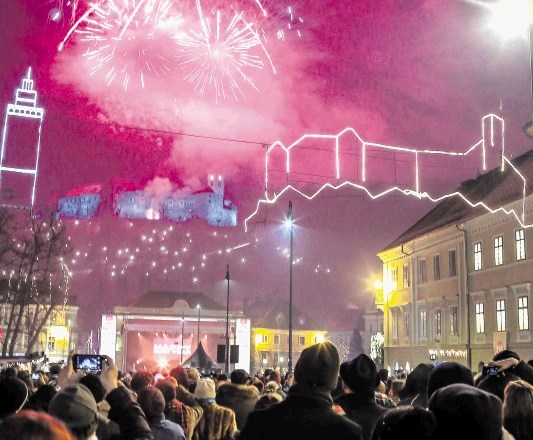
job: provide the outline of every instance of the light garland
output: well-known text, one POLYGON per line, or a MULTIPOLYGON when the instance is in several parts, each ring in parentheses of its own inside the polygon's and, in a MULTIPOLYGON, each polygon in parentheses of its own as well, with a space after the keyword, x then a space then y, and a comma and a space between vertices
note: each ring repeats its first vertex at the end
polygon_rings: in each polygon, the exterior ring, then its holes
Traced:
POLYGON ((434 203, 438 203, 448 198, 459 197, 473 208, 480 207, 491 213, 502 212, 507 215, 514 216, 523 228, 532 228, 533 224, 525 223, 526 179, 505 155, 505 145, 504 138, 505 128, 504 119, 494 114, 488 114, 482 118, 481 125, 482 139, 462 153, 423 149, 419 150, 364 141, 353 128, 346 128, 336 135, 311 134, 302 136, 287 147, 281 142, 277 141, 268 148, 265 161, 265 198, 258 200, 255 210, 244 221, 245 231, 248 231, 248 222, 258 213, 261 206, 275 204, 287 191, 293 191, 308 200, 312 200, 327 189, 338 190, 344 188, 351 188, 361 190, 374 200, 396 192, 421 199, 426 199, 434 203), (470 155, 476 150, 480 150, 481 164, 483 170, 487 170, 488 162, 488 151, 494 150, 496 146, 496 134, 497 126, 501 132, 498 138, 501 148, 500 169, 503 173, 507 164, 522 182, 522 206, 521 211, 499 207, 491 207, 483 202, 474 202, 458 191, 439 196, 435 196, 421 190, 420 175, 420 162, 422 157, 436 156, 463 157, 470 155), (285 155, 285 172, 288 182, 291 171, 291 163, 290 156, 292 151, 297 150, 298 146, 308 139, 323 139, 334 142, 334 147, 333 151, 335 175, 325 178, 334 180, 339 183, 325 182, 318 189, 308 192, 291 184, 287 184, 277 193, 269 195, 269 157, 272 152, 279 148, 285 155), (368 180, 366 168, 367 162, 367 152, 368 148, 375 148, 381 151, 397 152, 412 155, 415 163, 414 176, 414 188, 403 188, 399 186, 392 186, 382 191, 374 192, 366 186, 368 180), (341 171, 340 150, 340 139, 348 133, 352 134, 361 146, 362 164, 360 181, 344 180, 341 171))

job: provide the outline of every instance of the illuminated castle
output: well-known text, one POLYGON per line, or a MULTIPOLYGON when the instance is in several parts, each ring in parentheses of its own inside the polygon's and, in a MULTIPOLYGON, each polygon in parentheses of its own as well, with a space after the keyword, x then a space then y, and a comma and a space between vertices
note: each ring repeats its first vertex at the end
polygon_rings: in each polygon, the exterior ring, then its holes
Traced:
POLYGON ((29 68, 26 77, 22 79, 21 87, 16 90, 15 97, 15 102, 7 105, 2 138, 0 160, 0 184, 2 201, 10 206, 25 208, 30 208, 34 206, 40 147, 41 130, 44 113, 44 109, 37 106, 37 92, 33 89, 34 84, 31 78, 31 68, 29 68))
MULTIPOLYGON (((229 200, 224 198, 224 181, 222 177, 209 176, 207 187, 195 192, 184 190, 161 194, 155 194, 145 189, 138 189, 123 187, 115 187, 111 196, 113 214, 120 218, 131 219, 166 219, 179 223, 183 223, 193 219, 201 219, 214 226, 237 226, 237 207, 229 200)), ((58 217, 87 220, 96 216, 107 198, 103 194, 103 185, 91 185, 72 190, 58 201, 58 217)))

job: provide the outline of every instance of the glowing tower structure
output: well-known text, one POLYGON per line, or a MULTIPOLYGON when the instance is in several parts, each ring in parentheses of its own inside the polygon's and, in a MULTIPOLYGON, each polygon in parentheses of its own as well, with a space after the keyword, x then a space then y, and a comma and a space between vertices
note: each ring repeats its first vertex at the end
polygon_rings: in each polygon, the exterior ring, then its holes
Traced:
POLYGON ((41 130, 44 112, 43 108, 37 107, 37 93, 34 89, 33 81, 31 77, 31 68, 29 68, 27 76, 23 78, 21 87, 16 90, 15 97, 15 102, 7 105, 5 120, 3 130, 0 159, 0 200, 5 205, 21 208, 30 208, 34 206, 40 147, 41 130))

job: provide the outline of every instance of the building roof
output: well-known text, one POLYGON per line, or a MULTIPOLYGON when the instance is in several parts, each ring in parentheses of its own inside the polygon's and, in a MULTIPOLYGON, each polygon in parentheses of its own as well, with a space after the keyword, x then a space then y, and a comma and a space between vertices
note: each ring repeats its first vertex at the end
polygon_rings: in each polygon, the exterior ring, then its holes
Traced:
MULTIPOLYGON (((464 181, 456 191, 462 194, 472 203, 482 202, 492 209, 497 209, 523 197, 523 181, 517 173, 507 163, 504 172, 498 167, 479 176, 475 179, 464 181)), ((446 198, 386 247, 383 251, 388 250, 437 230, 475 218, 488 212, 483 206, 473 207, 459 196, 454 196, 446 198)), ((531 150, 511 161, 514 166, 524 176, 533 176, 533 150, 531 150)), ((530 195, 533 189, 526 186, 526 195, 530 195)))
POLYGON ((165 291, 148 291, 127 307, 152 308, 159 308, 163 309, 168 308, 172 308, 177 301, 181 300, 186 301, 190 308, 195 308, 198 303, 202 309, 215 310, 226 310, 226 307, 221 305, 213 300, 203 293, 199 292, 187 292, 165 291))
POLYGON ((214 193, 213 189, 210 187, 206 187, 204 188, 193 192, 193 194, 213 193, 214 193))
POLYGON ((100 194, 102 190, 102 185, 100 184, 94 184, 92 185, 87 185, 81 186, 74 188, 67 192, 68 193, 64 196, 67 197, 73 197, 82 195, 95 194, 100 194))
MULTIPOLYGON (((244 313, 246 317, 251 320, 253 327, 274 329, 277 328, 288 328, 289 306, 289 301, 277 295, 272 295, 248 305, 244 313)), ((323 326, 295 307, 293 302, 293 330, 318 330, 323 328, 323 326)))

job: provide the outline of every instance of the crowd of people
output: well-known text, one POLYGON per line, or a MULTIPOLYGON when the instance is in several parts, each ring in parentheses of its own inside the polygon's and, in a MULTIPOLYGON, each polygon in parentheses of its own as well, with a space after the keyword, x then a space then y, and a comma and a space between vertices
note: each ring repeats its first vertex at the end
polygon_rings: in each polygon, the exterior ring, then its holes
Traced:
POLYGON ((229 374, 201 374, 197 369, 178 366, 167 372, 141 371, 121 374, 111 358, 105 356, 99 374, 74 369, 70 355, 65 366, 33 377, 31 372, 12 366, 0 370, 0 440, 250 440, 321 439, 387 440, 391 439, 436 440, 453 438, 479 440, 533 440, 533 367, 509 349, 496 354, 489 364, 493 371, 473 372, 459 362, 421 363, 410 372, 379 370, 373 360, 363 353, 341 364, 336 347, 328 341, 303 349, 292 374, 282 375, 274 369, 254 376, 242 369, 235 369, 229 374))

